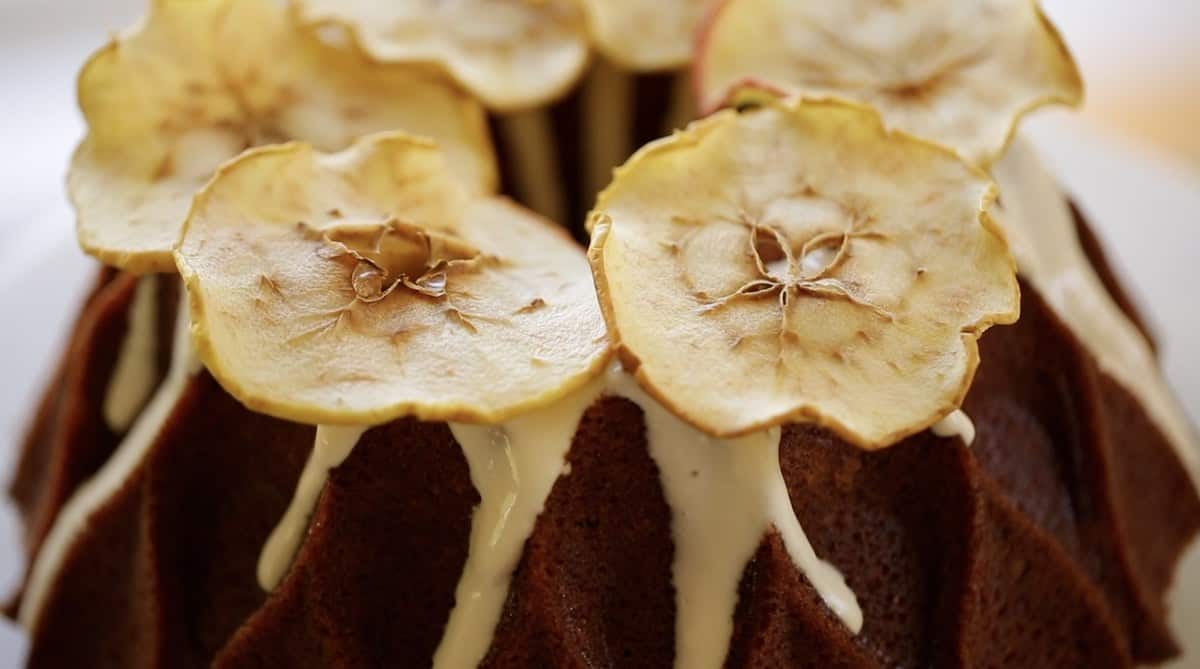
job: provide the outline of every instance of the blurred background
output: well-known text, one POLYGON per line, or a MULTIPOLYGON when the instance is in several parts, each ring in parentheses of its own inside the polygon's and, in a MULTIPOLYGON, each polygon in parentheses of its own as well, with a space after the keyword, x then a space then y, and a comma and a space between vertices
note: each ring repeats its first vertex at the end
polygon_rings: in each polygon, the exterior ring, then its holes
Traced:
MULTIPOLYGON (((1045 9, 1060 27, 1083 69, 1089 96, 1083 112, 1043 112, 1026 125, 1053 171, 1084 206, 1148 311, 1164 345, 1167 373, 1195 420, 1200 417, 1200 335, 1200 93, 1200 0, 1044 0, 1045 9)), ((0 390, 0 477, 6 481, 17 439, 38 391, 92 265, 74 247, 72 217, 61 187, 67 159, 83 128, 74 101, 74 75, 87 56, 114 31, 133 23, 150 0, 0 0, 0 325, 0 366, 6 383, 0 390)), ((0 506, 0 593, 10 592, 16 573, 15 523, 10 512, 0 506)), ((1192 648, 1186 666, 1200 669, 1200 602, 1193 598, 1176 606, 1176 620, 1189 627, 1184 640, 1192 648)), ((22 645, 18 633, 0 624, 0 668, 18 664, 22 645)), ((1192 592, 1200 592, 1200 551, 1194 551, 1185 577, 1192 592)))
POLYGON ((1156 0, 1152 2, 1122 2, 1118 0, 1043 0, 1044 7, 1060 27, 1079 60, 1089 87, 1088 101, 1081 117, 1090 125, 1187 160, 1194 169, 1200 166, 1200 29, 1200 2, 1189 0, 1156 0))

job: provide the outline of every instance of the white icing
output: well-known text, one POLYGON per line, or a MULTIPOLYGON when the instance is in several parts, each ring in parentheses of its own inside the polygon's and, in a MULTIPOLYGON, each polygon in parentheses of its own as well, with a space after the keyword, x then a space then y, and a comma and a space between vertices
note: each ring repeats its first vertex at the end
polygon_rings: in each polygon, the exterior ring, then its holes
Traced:
POLYGON ((965 412, 960 409, 952 412, 931 427, 931 431, 937 436, 945 438, 960 437, 966 446, 971 446, 976 436, 975 426, 965 412))
POLYGON ((130 426, 154 389, 156 378, 155 368, 158 284, 159 276, 151 274, 139 278, 132 306, 128 314, 128 325, 105 396, 102 411, 106 423, 116 434, 124 433, 130 426))
POLYGON ((322 425, 317 428, 314 444, 302 473, 292 500, 279 524, 275 527, 262 549, 257 566, 257 577, 260 587, 268 591, 274 590, 283 579, 302 542, 315 507, 331 470, 344 462, 367 428, 356 426, 336 426, 322 425))
POLYGON ((731 638, 740 580, 746 565, 772 526, 780 533, 791 558, 837 617, 854 633, 860 632, 864 617, 855 597, 836 568, 818 558, 797 519, 778 462, 780 427, 733 440, 715 439, 691 427, 648 396, 618 365, 610 374, 548 408, 530 413, 499 426, 450 425, 466 456, 481 503, 473 515, 468 559, 456 590, 456 604, 434 659, 434 669, 457 669, 477 666, 490 646, 508 594, 512 573, 556 480, 570 471, 565 459, 583 413, 603 393, 625 397, 636 403, 644 412, 649 453, 658 466, 666 500, 671 509, 675 554, 673 576, 677 599, 676 668, 721 667, 731 638))
POLYGON ((472 481, 482 500, 473 514, 468 558, 456 589, 455 605, 434 658, 434 669, 457 669, 477 666, 488 650, 507 597, 512 573, 557 478, 568 470, 566 456, 583 414, 603 390, 600 379, 546 408, 527 413, 496 427, 450 423, 450 428, 462 448, 469 465, 472 481))
POLYGON ((93 512, 111 499, 143 461, 193 377, 202 369, 191 340, 188 307, 184 298, 179 307, 175 328, 173 355, 166 378, 115 452, 93 477, 81 485, 64 506, 46 538, 31 568, 27 585, 18 616, 19 622, 30 632, 35 629, 47 595, 58 574, 66 554, 76 539, 86 528, 93 512))
POLYGON ((562 174, 555 150, 556 143, 549 115, 543 108, 511 113, 500 117, 498 126, 505 148, 513 183, 513 188, 518 197, 533 210, 555 222, 565 223, 566 207, 563 197, 562 174))
POLYGON ((1095 358, 1101 370, 1141 400, 1141 404, 1171 444, 1189 472, 1195 485, 1200 488, 1200 454, 1197 449, 1195 432, 1167 384, 1148 341, 1109 294, 1080 246, 1071 212, 1056 182, 1047 174, 1029 143, 1020 139, 1014 141, 1006 156, 993 167, 993 174, 1001 190, 1001 220, 1005 225, 1022 275, 1029 280, 1095 358))
POLYGON ((609 379, 609 392, 633 400, 644 411, 649 452, 659 468, 665 497, 672 512, 672 528, 675 550, 673 573, 677 604, 675 668, 688 669, 722 666, 728 651, 738 596, 738 586, 746 565, 772 525, 778 530, 794 563, 802 571, 830 608, 854 634, 860 631, 864 617, 855 597, 836 568, 817 557, 795 515, 777 457, 782 429, 776 428, 731 440, 715 439, 687 424, 649 397, 629 375, 615 369, 609 379))
MULTIPOLYGON (((621 69, 604 59, 597 59, 582 90, 585 118, 582 124, 583 141, 586 155, 583 190, 586 197, 592 198, 611 183, 613 169, 624 162, 631 154, 633 107, 633 78, 630 73, 621 69)), ((589 209, 593 206, 593 201, 583 203, 589 209)))

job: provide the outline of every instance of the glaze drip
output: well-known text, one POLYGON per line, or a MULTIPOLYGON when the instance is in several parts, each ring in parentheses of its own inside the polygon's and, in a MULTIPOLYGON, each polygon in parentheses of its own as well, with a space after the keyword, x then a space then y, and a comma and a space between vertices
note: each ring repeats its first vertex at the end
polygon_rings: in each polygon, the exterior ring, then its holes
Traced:
POLYGON ((948 438, 958 436, 968 448, 973 444, 976 434, 974 423, 964 411, 957 409, 929 428, 938 437, 948 438))
POLYGON ((778 452, 782 429, 777 427, 736 439, 720 440, 694 429, 647 395, 630 376, 616 368, 609 376, 608 392, 632 400, 644 412, 650 455, 658 466, 665 496, 672 513, 672 527, 675 550, 673 573, 677 602, 675 668, 688 669, 723 666, 731 638, 740 580, 747 564, 772 526, 779 532, 792 559, 833 612, 854 634, 860 632, 864 617, 855 597, 836 568, 817 556, 796 517, 779 465, 778 452))
POLYGON ((619 368, 553 405, 497 426, 449 424, 463 450, 481 500, 472 520, 469 555, 456 590, 456 602, 433 662, 435 669, 474 667, 485 657, 507 598, 513 571, 557 478, 568 473, 567 453, 584 412, 602 393, 624 397, 641 406, 646 420, 648 448, 659 469, 666 498, 672 509, 675 551, 674 580, 678 598, 676 667, 719 667, 723 663, 731 637, 739 583, 746 564, 772 526, 780 533, 794 563, 800 568, 833 612, 856 634, 864 621, 855 596, 835 567, 818 558, 796 518, 778 462, 781 427, 733 440, 714 439, 683 422, 647 395, 619 368))
POLYGON ((1139 398, 1142 406, 1167 438, 1190 475, 1194 485, 1200 488, 1200 457, 1193 428, 1166 382, 1154 353, 1144 336, 1110 296, 1081 248, 1068 204, 1056 182, 1046 173, 1030 143, 1018 138, 1011 146, 1006 156, 995 165, 993 172, 1002 193, 1000 216, 1008 230, 1020 272, 1032 283, 1096 360, 1101 370, 1139 398))
POLYGON ((551 118, 544 109, 515 112, 499 117, 498 130, 507 154, 513 163, 513 189, 520 200, 533 210, 552 221, 565 222, 567 214, 562 185, 562 174, 556 152, 551 118))
MULTIPOLYGON (((671 508, 675 558, 673 570, 677 601, 676 668, 720 667, 729 649, 740 580, 746 565, 771 527, 779 532, 792 559, 833 612, 854 633, 860 632, 864 617, 854 595, 837 569, 817 556, 796 517, 778 461, 781 427, 730 440, 715 439, 688 425, 650 397, 619 367, 556 403, 495 426, 449 423, 450 430, 462 448, 481 501, 472 518, 468 557, 456 588, 455 603, 433 661, 433 669, 457 669, 477 666, 487 654, 508 595, 511 577, 557 479, 569 473, 568 452, 584 413, 602 394, 626 397, 644 411, 648 451, 658 467, 666 499, 671 508)), ((290 507, 264 547, 258 566, 259 583, 268 591, 278 585, 296 554, 329 470, 345 460, 365 428, 322 426, 290 507)))
POLYGON ((36 628, 43 605, 67 552, 77 537, 86 527, 93 512, 107 502, 125 483, 143 461, 193 378, 202 368, 191 339, 189 312, 186 295, 182 295, 174 330, 172 359, 165 379, 144 410, 133 423, 131 429, 112 456, 93 477, 81 485, 64 506, 46 538, 32 566, 17 619, 25 629, 32 632, 36 628))
POLYGON ((567 470, 566 457, 582 416, 603 390, 599 379, 546 408, 528 413, 496 427, 450 423, 450 429, 466 455, 472 481, 482 500, 473 514, 468 558, 456 589, 455 604, 432 664, 435 669, 475 668, 488 651, 508 594, 511 576, 557 478, 567 470))
POLYGON ((114 432, 120 434, 127 431, 154 390, 155 382, 156 329, 158 312, 157 304, 159 277, 152 274, 141 277, 138 282, 132 306, 128 316, 128 327, 120 348, 114 370, 106 391, 102 412, 106 423, 114 432))
POLYGON ((322 425, 317 428, 314 445, 303 470, 292 500, 279 524, 274 529, 264 545, 257 566, 257 577, 260 587, 268 591, 274 590, 286 574, 302 542, 315 507, 331 470, 344 462, 367 428, 355 426, 332 426, 322 425))

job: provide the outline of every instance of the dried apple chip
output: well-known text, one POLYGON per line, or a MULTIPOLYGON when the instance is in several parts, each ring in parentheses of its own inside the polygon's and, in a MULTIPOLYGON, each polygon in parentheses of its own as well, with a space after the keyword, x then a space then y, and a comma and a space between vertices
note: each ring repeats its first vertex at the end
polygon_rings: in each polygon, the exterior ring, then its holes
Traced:
POLYGON ((787 0, 725 0, 704 32, 694 68, 703 107, 714 108, 742 82, 753 81, 775 87, 786 93, 820 97, 837 96, 878 107, 888 125, 951 146, 973 162, 987 166, 1002 154, 1018 121, 1026 112, 1050 103, 1079 104, 1083 86, 1077 67, 1061 38, 1035 0, 945 0, 899 3, 887 0, 847 0, 839 2, 794 2, 787 0))
POLYGON ((197 197, 175 258, 188 289, 196 346, 207 367, 229 392, 255 411, 308 423, 379 424, 407 414, 423 419, 493 422, 558 399, 599 373, 609 352, 606 333, 586 259, 563 231, 503 199, 470 195, 447 172, 440 151, 430 142, 396 133, 366 138, 340 154, 322 154, 300 143, 254 149, 225 166, 197 197))
POLYGON ((339 27, 349 32, 355 42, 372 57, 384 62, 426 63, 444 70, 496 111, 512 111, 539 106, 564 94, 580 78, 589 58, 583 17, 574 0, 458 0, 450 2, 435 0, 298 0, 298 11, 304 22, 323 27, 339 27))
POLYGON ((90 132, 75 153, 69 176, 69 190, 78 215, 78 237, 85 250, 106 262, 134 271, 168 271, 173 269, 171 254, 194 194, 210 178, 215 168, 248 147, 299 138, 330 151, 343 148, 363 133, 400 129, 438 139, 446 148, 456 171, 475 191, 495 189, 496 170, 483 108, 435 73, 375 64, 359 55, 330 48, 291 24, 283 10, 270 0, 156 0, 145 24, 109 44, 89 60, 79 79, 79 98, 90 132))
POLYGON ((944 148, 886 129, 874 110, 839 101, 772 102, 741 113, 728 109, 642 149, 622 167, 588 219, 594 233, 589 254, 609 329, 623 362, 645 389, 687 421, 715 436, 730 437, 791 421, 819 423, 865 449, 884 447, 935 423, 960 405, 978 363, 977 339, 991 324, 1015 321, 1019 305, 1015 268, 1004 237, 989 212, 996 192, 987 176, 944 148))
POLYGON ((592 38, 598 49, 610 60, 636 71, 654 71, 682 67, 691 60, 697 32, 702 20, 715 4, 715 0, 584 0, 583 5, 587 13, 592 38))

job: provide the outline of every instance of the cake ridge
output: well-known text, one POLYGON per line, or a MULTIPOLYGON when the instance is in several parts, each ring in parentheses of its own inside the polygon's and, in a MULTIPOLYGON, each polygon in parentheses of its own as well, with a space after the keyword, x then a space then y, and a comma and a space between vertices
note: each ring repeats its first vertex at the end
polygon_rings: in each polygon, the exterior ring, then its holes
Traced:
POLYGON ((1084 256, 1067 201, 1057 190, 1054 182, 1044 171, 1035 152, 1026 140, 1018 140, 995 168, 995 176, 1009 195, 1004 213, 1021 273, 1042 289, 1044 295, 1095 357, 1102 371, 1142 399, 1143 405, 1173 447, 1196 487, 1200 491, 1200 438, 1167 386, 1151 344, 1132 318, 1121 309, 1084 256), (1028 209, 1039 211, 1037 221, 1028 209))
POLYGON ((147 275, 139 279, 129 317, 129 330, 123 341, 105 398, 103 409, 105 420, 114 433, 126 432, 154 391, 157 318, 159 276, 147 275))
POLYGON ((466 457, 472 480, 482 500, 472 515, 469 553, 455 592, 455 603, 433 660, 434 669, 451 669, 462 666, 477 666, 487 653, 509 594, 511 577, 530 534, 557 479, 565 473, 567 455, 584 412, 602 393, 602 380, 598 378, 555 403, 493 427, 450 422, 449 428, 466 457), (495 473, 507 465, 505 475, 495 473))
MULTIPOLYGON (((811 484, 803 485, 799 488, 795 487, 796 483, 794 477, 797 470, 796 457, 804 458, 798 461, 802 463, 809 461, 813 463, 819 462, 819 460, 810 460, 822 451, 822 447, 817 446, 817 450, 812 450, 813 447, 807 447, 808 450, 804 451, 807 455, 792 454, 793 449, 795 449, 794 445, 791 446, 787 446, 783 451, 784 454, 788 454, 789 460, 792 463, 785 466, 785 472, 788 472, 788 476, 789 490, 791 491, 794 500, 798 499, 803 501, 804 495, 801 490, 811 484), (795 496, 799 494, 799 499, 795 496)), ((821 514, 824 503, 816 500, 811 501, 804 501, 803 505, 797 504, 796 510, 802 514, 802 522, 804 522, 803 518, 808 516, 804 515, 814 513, 821 514), (816 508, 812 508, 816 505, 816 508)), ((313 560, 318 558, 322 555, 321 551, 328 550, 328 548, 322 549, 318 549, 318 546, 324 545, 323 541, 319 541, 314 545, 308 547, 309 551, 306 551, 305 565, 311 565, 313 560), (318 552, 313 552, 315 550, 318 552)), ((821 546, 828 544, 829 538, 828 530, 823 530, 812 537, 815 546, 817 547, 818 551, 822 551, 821 546)), ((560 480, 558 488, 572 481, 572 477, 579 475, 580 472, 585 471, 580 468, 585 466, 581 463, 576 463, 574 468, 575 470, 571 476, 564 477, 560 480)), ((878 632, 871 631, 873 630, 872 624, 879 624, 877 620, 868 615, 866 622, 867 624, 865 628, 864 633, 868 635, 867 638, 869 639, 878 632), (872 623, 872 620, 876 620, 876 622, 872 623)), ((509 632, 505 632, 502 636, 497 639, 497 643, 504 644, 500 647, 512 649, 505 644, 510 643, 511 637, 509 632)), ((982 452, 977 449, 984 448, 984 452, 988 452, 994 448, 988 445, 985 438, 985 443, 977 445, 976 449, 972 449, 972 453, 978 454, 982 452)), ((344 477, 350 475, 349 470, 340 477, 344 480, 338 485, 342 486, 344 493, 351 491, 345 490, 345 485, 351 485, 350 480, 344 477)), ((984 339, 986 349, 988 347, 987 342, 992 341, 999 341, 994 338, 997 337, 1005 337, 1003 331, 996 331, 999 333, 991 337, 984 339)), ((542 528, 542 530, 535 530, 535 536, 532 540, 541 541, 545 539, 539 539, 537 538, 544 534, 546 528, 542 528)), ((799 430, 804 433, 812 432, 814 428, 789 428, 789 431, 799 430)), ((987 360, 991 359, 991 356, 985 356, 984 361, 985 359, 983 370, 986 375, 988 372, 988 367, 987 360)), ((322 522, 326 523, 330 522, 330 519, 324 517, 325 511, 319 511, 318 513, 323 518, 322 522)), ((981 434, 984 435, 995 434, 992 429, 983 429, 981 434)), ((377 450, 386 444, 376 441, 376 445, 371 447, 372 448, 377 450)), ((846 447, 842 447, 845 448, 847 453, 854 454, 855 457, 862 457, 854 453, 854 449, 846 447)), ((301 565, 303 566, 298 567, 301 573, 305 572, 309 567, 301 565)), ((526 583, 523 576, 518 579, 518 587, 521 587, 520 583, 526 583)), ((902 447, 906 453, 911 451, 912 446, 904 446, 902 447)), ((962 457, 969 459, 972 459, 977 456, 967 455, 965 451, 962 457)), ((208 382, 209 387, 212 388, 212 392, 216 390, 216 386, 210 381, 208 382)), ((927 441, 931 439, 930 437, 920 436, 919 441, 927 441)), ((328 530, 319 528, 315 531, 321 534, 325 533, 328 530)), ((988 418, 986 425, 994 425, 993 420, 994 419, 988 418)), ((251 576, 253 571, 253 561, 251 560, 249 565, 251 576)), ((328 505, 330 502, 328 500, 321 506, 327 510, 328 505)), ((851 572, 851 578, 854 574, 861 573, 856 570, 861 569, 857 567, 855 571, 851 572)), ((256 546, 249 549, 256 554, 258 549, 256 546)), ((239 648, 245 648, 239 643, 235 643, 235 646, 239 648)), ((252 579, 249 585, 250 585, 257 589, 257 585, 252 583, 252 579)), ((801 471, 808 466, 807 465, 801 464, 801 471)), ((79 570, 79 565, 72 567, 73 570, 79 570)), ((952 448, 948 450, 961 450, 961 445, 959 445, 958 449, 952 448)), ((556 503, 552 500, 550 510, 554 509, 553 504, 556 503)), ((91 539, 88 541, 94 545, 95 539, 91 539)), ((1030 316, 1032 316, 1034 312, 1027 310, 1030 316)), ((294 590, 296 585, 290 586, 290 590, 294 590)), ((266 531, 270 529, 267 526, 264 530, 264 537, 266 531)), ((519 598, 521 596, 519 591, 515 596, 519 598)), ((55 606, 57 610, 62 605, 60 604, 55 606)), ((555 512, 550 515, 556 516, 558 512, 555 512)), ((939 441, 935 441, 931 443, 943 443, 939 441)), ((748 666, 735 664, 732 666, 748 666)), ((557 500, 559 496, 555 495, 554 499, 557 500)), ((357 458, 361 459, 358 455, 351 459, 357 458)), ((795 437, 788 437, 789 441, 795 437)), ((825 439, 832 439, 832 437, 825 437, 825 439)), ((1029 288, 1029 292, 1035 289, 1029 288)), ((539 526, 545 523, 539 522, 539 526)), ((740 636, 738 643, 741 644, 740 636)), ((170 569, 177 569, 175 566, 170 569)), ((969 406, 974 406, 974 404, 969 404, 969 406)), ((882 453, 887 453, 890 451, 885 451, 882 453)), ((870 462, 874 460, 872 459, 866 462, 870 462)), ((355 467, 360 467, 359 465, 355 465, 355 467)), ((237 445, 231 444, 232 447, 237 445)), ((945 449, 944 445, 941 450, 945 449)), ((336 472, 334 476, 338 476, 336 472)), ((823 525, 823 523, 819 523, 819 525, 823 525)), ((292 606, 292 603, 287 606, 292 606)), ((340 505, 342 502, 338 502, 340 505)), ((290 594, 288 597, 292 597, 290 594)), ((290 598, 288 601, 292 601, 290 598)), ((485 662, 485 666, 488 666, 485 662)), ((740 653, 738 656, 741 657, 740 653)), ((297 472, 299 471, 297 467, 297 472)), ((810 520, 809 522, 814 522, 810 520)))
POLYGON ((675 554, 672 570, 677 602, 675 667, 721 667, 728 652, 737 600, 737 584, 752 553, 772 530, 781 537, 794 566, 809 580, 823 602, 853 635, 862 631, 863 613, 855 596, 836 567, 818 557, 795 516, 777 461, 782 428, 778 426, 730 440, 716 439, 687 424, 647 394, 634 378, 616 366, 609 374, 609 392, 634 402, 643 412, 648 451, 657 465, 665 497, 672 512, 672 530, 675 554), (705 499, 720 494, 721 501, 705 499))
POLYGON ((187 310, 182 308, 177 313, 171 362, 166 377, 117 449, 92 478, 82 483, 61 509, 30 568, 17 617, 26 630, 36 629, 45 599, 53 588, 53 580, 66 552, 80 531, 87 527, 89 514, 104 503, 124 485, 129 474, 136 469, 159 437, 159 433, 192 380, 202 368, 191 344, 190 321, 187 310))
MULTIPOLYGON (((588 308, 517 334, 594 361, 566 394, 473 424, 417 421, 483 417, 415 409, 351 416, 344 397, 327 396, 302 410, 278 408, 231 382, 254 362, 207 368, 195 359, 193 338, 207 343, 200 358, 214 360, 212 317, 239 313, 214 290, 199 309, 202 285, 254 263, 204 255, 227 241, 186 230, 173 256, 184 279, 168 373, 107 463, 68 499, 34 558, 18 617, 35 640, 31 665, 69 664, 72 654, 160 664, 297 664, 481 666, 800 666, 969 665, 986 659, 1008 666, 1128 666, 1175 653, 1162 599, 1183 542, 1200 528, 1200 468, 1193 431, 1164 384, 1155 353, 1083 254, 1063 197, 1022 138, 1011 143, 1014 117, 1000 157, 983 155, 1004 191, 999 214, 1019 253, 1015 276, 1043 329, 1066 328, 1049 346, 1067 349, 1067 361, 1021 361, 1021 322, 983 338, 1013 370, 988 371, 992 396, 965 382, 940 419, 875 442, 808 411, 763 425, 737 439, 718 440, 684 423, 670 393, 648 393, 645 360, 604 374, 603 333, 590 341, 565 332, 588 308), (1066 391, 1084 394, 1064 428, 1033 410, 1018 377, 1037 365, 1066 391), (248 489, 261 492, 244 514, 190 508, 209 494, 244 501, 248 489), (232 417, 229 440, 198 427, 206 402, 232 417), (114 609, 90 627, 75 606, 99 591, 114 609), (117 629, 112 648, 98 636, 61 641, 81 629, 117 629), (279 460, 260 476, 238 448, 279 460), (220 482, 204 487, 184 464, 210 446, 194 466, 220 482), (499 477, 500 449, 525 462, 499 477), (1176 494, 1176 507, 1164 505, 1164 491, 1138 492, 1149 480, 1176 494), (1054 454, 1044 460, 1006 462, 1045 446, 1054 454), (695 464, 720 451, 716 475, 695 464), (1082 316, 1073 300, 1081 295, 1097 310, 1082 316), (172 431, 190 423, 199 443, 172 431), (737 493, 707 497, 708 483, 737 493), (122 625, 138 631, 122 647, 122 625), (629 527, 604 526, 609 513, 629 527), (224 487, 223 465, 237 482, 224 487)), ((488 242, 520 254, 520 243, 551 245, 542 220, 521 228, 518 206, 488 196, 487 177, 465 186, 476 209, 508 212, 473 238, 455 217, 354 209, 336 198, 293 219, 293 206, 317 189, 295 188, 279 199, 278 240, 240 236, 266 219, 270 192, 282 193, 282 169, 237 207, 214 210, 243 225, 225 230, 259 262, 287 243, 309 244, 278 272, 319 257, 324 269, 340 262, 348 280, 325 294, 354 295, 328 328, 370 329, 384 303, 408 291, 413 312, 446 297, 450 262, 511 269, 488 242), (420 271, 386 258, 385 240, 426 244, 420 271)), ((643 54, 626 62, 610 56, 535 106, 443 86, 420 67, 399 67, 457 102, 474 167, 491 165, 491 140, 475 141, 486 101, 498 136, 522 154, 500 162, 509 187, 551 168, 516 191, 563 223, 637 140, 640 110, 602 107, 641 104, 643 54)), ((865 281, 820 283, 828 269, 886 243, 885 234, 820 230, 793 250, 787 226, 827 211, 807 200, 779 222, 735 218, 740 248, 759 277, 728 295, 777 298, 785 319, 793 286, 805 282, 806 298, 861 307, 893 325, 904 311, 865 281), (837 252, 809 255, 838 238, 837 252)), ((226 327, 234 349, 274 323, 265 304, 295 302, 319 273, 298 271, 293 282, 262 268, 249 317, 226 327)), ((388 179, 355 181, 338 171, 387 139, 376 135, 327 160, 342 198, 435 176, 387 156, 388 179)), ((760 121, 753 108, 850 108, 842 101, 775 101, 759 92, 693 128, 760 121)), ((246 165, 261 157, 314 151, 291 143, 232 157, 192 204, 191 222, 246 165)), ((462 310, 441 315, 464 337, 463 364, 489 365, 483 341, 492 321, 462 310)), ((304 21, 305 0, 294 0, 287 30, 308 31, 320 46, 372 69, 356 32, 345 45, 304 21)), ((719 368, 719 359, 688 352, 668 306, 649 310, 657 337, 675 344, 684 366, 719 368)), ((138 281, 123 342, 130 350, 146 331, 141 285, 156 285, 161 297, 179 287, 176 277, 154 276, 138 281)), ((684 73, 668 69, 655 84, 669 102, 650 116, 655 130, 674 127, 684 73)), ((1076 67, 1036 2, 1028 1, 1059 51, 1060 101, 1078 101, 1076 67)), ((540 292, 556 278, 531 271, 510 316, 559 307, 540 292)), ((144 258, 103 249, 96 254, 133 270, 166 269, 159 249, 144 258)), ((699 202, 708 192, 701 178, 659 192, 699 202)), ((332 347, 301 373, 328 374, 346 348, 332 347)), ((611 49, 592 25, 578 34, 582 51, 611 49)), ((345 376, 353 382, 380 379, 368 356, 345 376)), ((407 321, 387 333, 398 356, 414 330, 407 321)), ((979 220, 1008 246, 991 219, 989 185, 979 220)), ((252 7, 261 0, 205 0, 205 7, 252 7)), ((597 216, 596 247, 611 233, 612 217, 597 216)), ((296 390, 278 381, 265 384, 272 402, 296 390)), ((981 334, 983 320, 958 332, 965 345, 981 334)), ((607 298, 615 272, 596 276, 601 299, 607 298)), ((462 370, 449 363, 430 379, 440 384, 462 370)), ((782 152, 776 145, 747 159, 765 164, 782 152)), ((634 16, 654 3, 636 1, 616 9, 634 16)), ((539 349, 529 353, 530 368, 554 359, 539 349)), ((301 133, 328 139, 308 116, 301 133)), ((872 335, 843 356, 872 352, 872 335)), ((177 138, 186 155, 202 136, 177 138)), ((410 371, 395 364, 388 372, 394 382, 410 371)), ((939 227, 921 239, 954 235, 939 227)), ((704 164, 679 168, 695 178, 704 164)), ((357 115, 346 107, 336 125, 357 115)))

